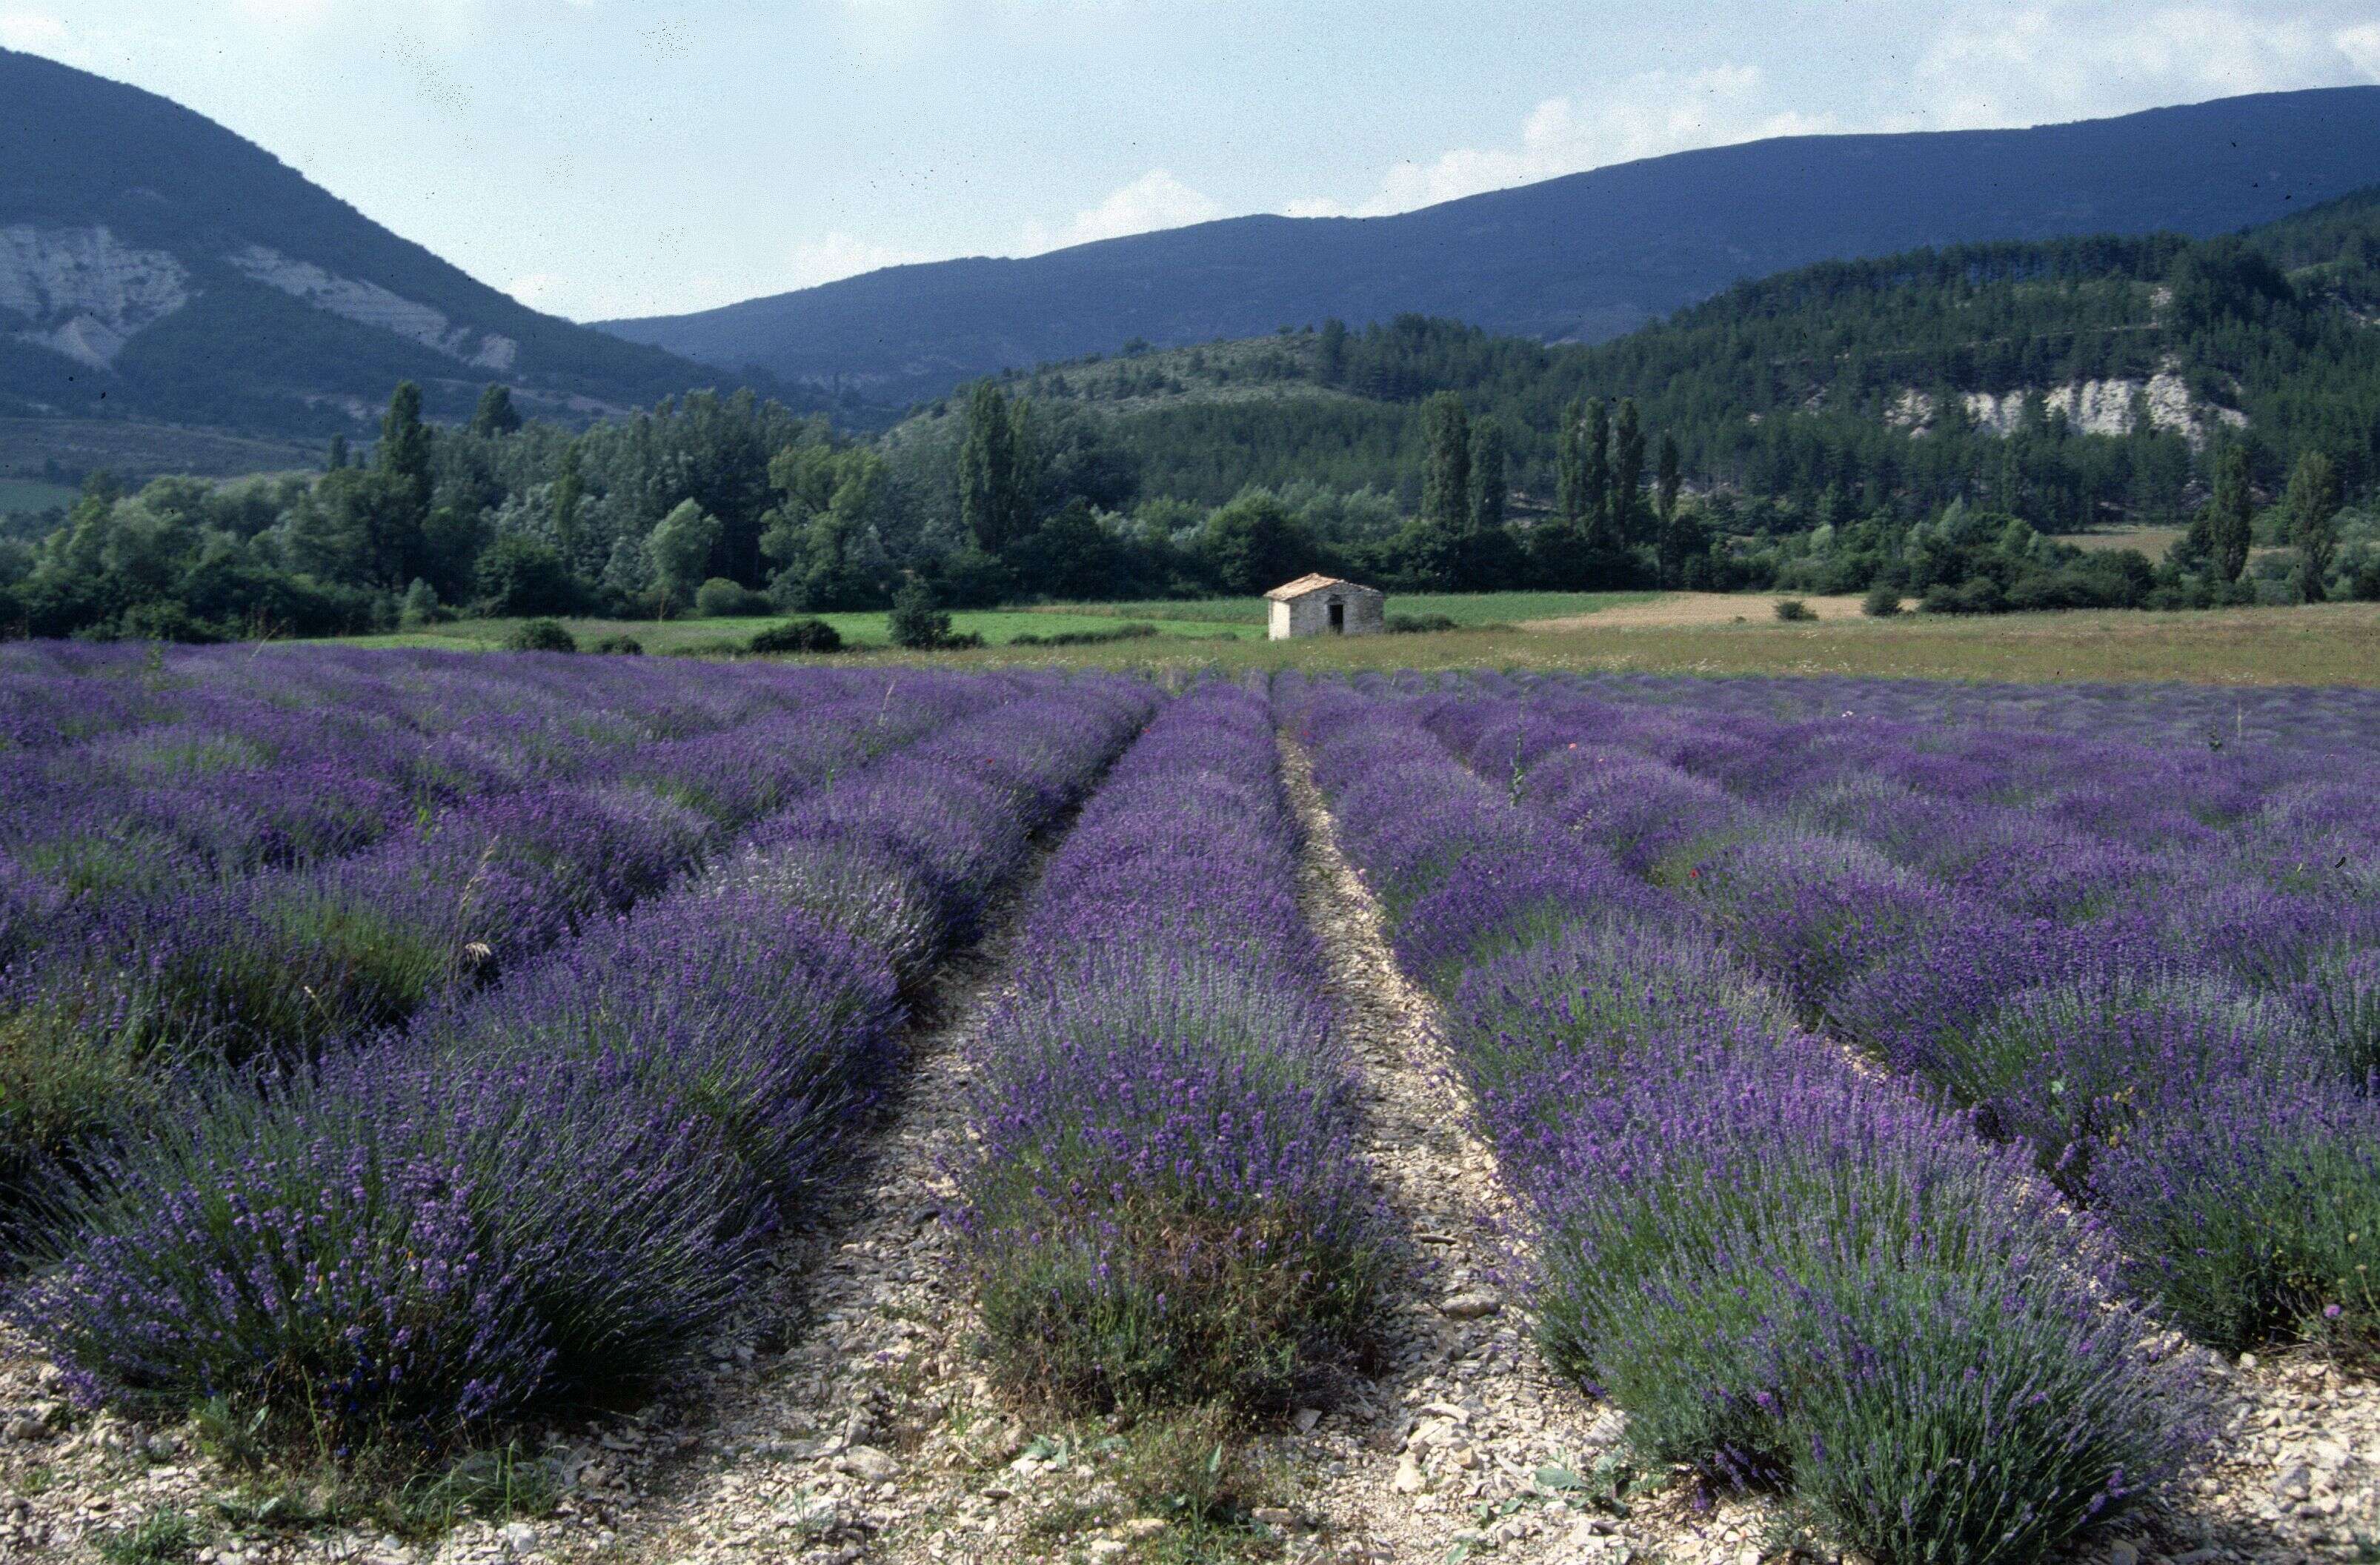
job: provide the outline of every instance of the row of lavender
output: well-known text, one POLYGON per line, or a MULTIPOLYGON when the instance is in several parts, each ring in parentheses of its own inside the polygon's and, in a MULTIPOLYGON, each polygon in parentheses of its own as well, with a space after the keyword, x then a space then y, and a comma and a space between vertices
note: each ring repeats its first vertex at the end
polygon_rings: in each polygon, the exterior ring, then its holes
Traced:
POLYGON ((1732 719, 1551 698, 1519 707, 1448 702, 1432 725, 1539 807, 1645 872, 1690 889, 1742 954, 1786 983, 1807 1013, 1953 1098, 1986 1134, 2029 1146, 2052 1181, 2110 1224, 2129 1258, 2128 1280, 2204 1340, 2233 1350, 2314 1334, 2368 1346, 2380 1328, 2366 1257, 2380 1212, 2380 1112, 2368 1086, 2380 1054, 2380 895, 2371 859, 2380 827, 2366 772, 2271 750, 2224 758, 2061 736, 1939 733, 1888 723, 1822 734, 1732 719))
POLYGON ((2067 1212, 2017 1159, 1976 1142, 1952 1116, 1852 1065, 1725 949, 1691 902, 1665 894, 1463 767, 1422 725, 1428 706, 1390 690, 1312 689, 1290 679, 1276 691, 1312 752, 1347 849, 1384 906, 1402 962, 1443 1001, 1450 1040, 1503 1170, 1530 1212, 1541 1273, 1540 1324, 1560 1362, 1631 1414, 1631 1436, 1658 1460, 1689 1462, 1721 1482, 1785 1487, 1835 1541, 1876 1559, 2026 1559, 2113 1518, 2177 1473, 2203 1419, 2186 1373, 2151 1350, 2152 1322, 2113 1298, 2113 1257, 2090 1223, 2067 1212))
POLYGON ((1676 675, 1607 673, 1560 678, 1558 683, 1613 701, 1684 707, 1790 723, 1855 718, 1917 724, 1940 732, 1964 728, 2014 735, 2029 731, 2151 746, 2177 753, 2278 750, 2346 758, 2365 766, 2380 759, 2380 690, 2361 688, 2248 687, 2175 684, 1970 684, 1934 679, 1886 679, 1847 675, 1732 676, 1724 680, 1676 675))
POLYGON ((978 714, 852 771, 768 819, 746 845, 686 887, 609 918, 492 988, 448 992, 400 1030, 338 1040, 317 1067, 255 1083, 219 1081, 189 1108, 95 1159, 54 1231, 55 1252, 18 1293, 11 1314, 65 1365, 85 1395, 178 1408, 215 1397, 261 1412, 271 1427, 352 1446, 383 1437, 444 1441, 534 1407, 632 1389, 668 1372, 736 1306, 772 1228, 856 1125, 896 1066, 905 996, 1023 863, 1030 834, 1081 795, 1149 711, 1146 688, 1122 682, 947 683, 978 714))
MULTIPOLYGON (((749 720, 692 734, 612 745, 593 764, 548 781, 515 781, 418 814, 359 852, 125 896, 87 892, 64 901, 0 973, 0 1216, 21 1203, 39 1167, 124 1122, 157 1112, 180 1076, 225 1065, 300 1063, 332 1039, 402 1023, 443 997, 480 989, 597 919, 616 916, 701 862, 751 823, 832 776, 1015 691, 1009 686, 929 673, 864 679, 786 673, 740 700, 749 720)), ((331 809, 349 779, 336 771, 304 779, 277 773, 273 783, 310 808, 331 809)), ((583 722, 556 708, 533 714, 527 750, 554 730, 620 722, 600 710, 583 722)), ((710 710, 698 670, 675 673, 690 707, 710 710)), ((486 682, 468 664, 448 660, 458 683, 486 682)))
POLYGON ((959 1173, 967 1259, 996 1365, 1026 1393, 1098 1408, 1214 1403, 1247 1408, 1282 1405, 1365 1338, 1386 1265, 1378 1215, 1353 1150, 1352 1069, 1332 1031, 1319 949, 1295 902, 1298 831, 1283 788, 1268 702, 1247 690, 1211 683, 1176 699, 1119 765, 1052 862, 1023 929, 1015 986, 973 1049, 972 1124, 979 1139, 959 1173))
POLYGON ((644 786, 708 814, 756 808, 741 771, 685 754, 765 722, 785 726, 805 705, 860 691, 868 676, 736 670, 708 677, 691 667, 620 662, 574 682, 544 659, 440 660, 355 653, 180 651, 154 661, 72 657, 49 648, 32 670, 0 671, 0 722, 15 708, 16 741, 0 740, 0 792, 13 807, 0 819, 0 964, 18 960, 112 912, 128 915, 261 869, 289 868, 359 851, 455 807, 542 786, 599 782, 644 786), (74 729, 32 722, 25 710, 36 695, 54 716, 79 715, 74 729))

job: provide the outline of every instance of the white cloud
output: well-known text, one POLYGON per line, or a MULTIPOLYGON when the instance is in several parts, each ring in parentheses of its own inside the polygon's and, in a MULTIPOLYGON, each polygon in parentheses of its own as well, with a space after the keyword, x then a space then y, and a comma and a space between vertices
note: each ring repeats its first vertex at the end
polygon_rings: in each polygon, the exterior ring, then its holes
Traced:
POLYGON ((1526 115, 1515 145, 1451 150, 1428 160, 1402 162, 1386 172, 1376 193, 1353 202, 1317 197, 1291 201, 1283 210, 1292 216, 1380 215, 1670 152, 1837 128, 1833 115, 1810 115, 1771 105, 1766 98, 1764 73, 1755 66, 1726 63, 1689 73, 1658 70, 1640 73, 1605 92, 1548 98, 1526 115))
POLYGON ((2323 4, 2280 7, 2250 0, 2185 0, 2176 4, 2111 6, 2097 0, 2043 0, 2020 9, 1981 8, 1943 29, 1916 66, 1915 85, 1928 124, 1946 127, 2015 125, 2094 116, 2159 104, 2306 87, 2342 79, 2344 65, 2380 75, 2380 27, 2336 25, 2348 7, 2323 4))
POLYGON ((1155 168, 1112 192, 1099 204, 1075 214, 1070 222, 1055 229, 1036 221, 1026 224, 1020 253, 1034 254, 1093 241, 1205 222, 1224 216, 1225 211, 1218 201, 1189 186, 1164 168, 1155 168))
POLYGON ((2380 22, 2340 29, 2334 36, 2334 44, 2356 69, 2375 79, 2380 79, 2380 22))
POLYGON ((67 42, 67 27, 62 19, 48 14, 25 10, 0 10, 0 45, 18 50, 52 52, 67 42))
POLYGON ((865 240, 840 229, 795 246, 781 285, 785 288, 808 287, 873 271, 930 259, 926 253, 865 240))

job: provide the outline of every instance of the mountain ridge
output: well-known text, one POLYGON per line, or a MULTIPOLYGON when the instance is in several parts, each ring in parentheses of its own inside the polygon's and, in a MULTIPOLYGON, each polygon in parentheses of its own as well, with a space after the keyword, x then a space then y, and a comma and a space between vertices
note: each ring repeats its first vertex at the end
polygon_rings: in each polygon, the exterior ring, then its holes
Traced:
POLYGON ((433 414, 459 418, 487 382, 503 381, 534 411, 568 419, 621 410, 719 379, 717 370, 533 310, 383 226, 237 133, 164 97, 29 54, 0 49, 0 415, 130 416, 288 434, 366 429, 397 379, 421 381, 433 414))
POLYGON ((595 322, 601 329, 726 368, 756 365, 785 380, 867 392, 877 402, 931 397, 981 373, 1114 350, 1136 336, 1164 346, 1247 335, 1335 316, 1357 322, 1411 313, 1457 316, 1493 332, 1554 341, 1604 341, 1740 281, 1807 264, 1966 242, 2168 230, 2203 237, 2264 222, 2360 187, 2380 163, 2380 86, 2257 94, 2031 128, 1781 138, 1645 158, 1378 218, 1237 217, 1012 259, 978 257, 909 265, 686 315, 595 322))

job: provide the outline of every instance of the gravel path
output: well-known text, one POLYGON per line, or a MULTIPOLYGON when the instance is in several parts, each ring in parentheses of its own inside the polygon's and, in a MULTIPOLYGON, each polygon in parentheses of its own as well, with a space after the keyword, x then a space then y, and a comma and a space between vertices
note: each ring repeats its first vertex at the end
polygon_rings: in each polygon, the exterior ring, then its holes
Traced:
POLYGON ((1621 1434, 1622 1420, 1548 1371, 1505 1275, 1525 1260, 1510 1241, 1514 1210, 1498 1178, 1493 1154, 1472 1130, 1469 1106, 1433 1027, 1435 1003, 1404 978, 1387 942, 1378 905, 1342 854, 1303 751, 1283 744, 1284 775, 1305 834, 1299 878, 1300 904, 1323 944, 1341 1028, 1363 1072, 1361 1152, 1407 1243, 1415 1272, 1391 1311, 1378 1377, 1356 1382, 1305 1441, 1301 1503, 1345 1558, 1441 1560, 1459 1545, 1496 1543, 1500 1559, 1619 1558, 1626 1548, 1616 1516, 1548 1500, 1541 1468, 1588 1476, 1621 1434))

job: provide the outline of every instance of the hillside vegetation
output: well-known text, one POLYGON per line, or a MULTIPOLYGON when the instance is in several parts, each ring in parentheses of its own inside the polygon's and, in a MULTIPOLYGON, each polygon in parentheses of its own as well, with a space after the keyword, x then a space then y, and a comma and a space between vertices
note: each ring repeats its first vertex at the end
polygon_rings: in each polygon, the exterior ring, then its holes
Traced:
MULTIPOLYGON (((1962 495, 2022 516, 2045 531, 2074 531, 2125 516, 2154 524, 2184 516, 2211 445, 2238 434, 2267 483, 2308 447, 2329 452, 2352 492, 2380 473, 2380 190, 2366 190, 2240 237, 2197 242, 2174 235, 1983 245, 1814 266, 1736 286, 1661 323, 1597 347, 1557 347, 1412 314, 1354 331, 1332 324, 1251 340, 1076 359, 1000 379, 1015 394, 1098 414, 1138 460, 1144 490, 1217 505, 1247 486, 1374 487, 1417 504, 1423 467, 1420 402, 1445 390, 1502 424, 1521 503, 1551 501, 1560 412, 1576 397, 1636 398, 1645 424, 1677 437, 1691 487, 1729 489, 1812 516, 1831 488, 1852 502, 1940 505, 1962 495)), ((932 442, 955 403, 925 408, 894 441, 932 442)))
POLYGON ((2380 163, 2380 87, 2247 96, 2074 124, 1991 131, 1782 138, 1648 158, 1375 219, 1245 217, 1103 241, 1023 259, 971 258, 895 268, 698 313, 607 323, 607 329, 733 370, 756 364, 783 378, 897 405, 1006 368, 1114 350, 1136 336, 1164 347, 1253 334, 1335 316, 1357 323, 1410 311, 1460 318, 1491 331, 1542 341, 1604 341, 1747 279, 1825 260, 1889 255, 1930 244, 2171 231, 2204 237, 2282 216, 2367 184, 2380 163))
POLYGON ((256 145, 164 98, 22 53, 0 50, 0 416, 81 417, 215 427, 264 434, 366 432, 395 382, 416 380, 433 417, 466 418, 487 381, 505 382, 541 417, 577 422, 715 381, 717 371, 530 309, 370 221, 256 145))
POLYGON ((1415 315, 1354 331, 1335 321, 1257 339, 1078 359, 973 386, 867 440, 751 395, 694 395, 580 431, 531 419, 492 385, 463 429, 431 427, 419 387, 400 393, 367 467, 220 488, 172 479, 134 495, 102 480, 39 546, 0 545, 0 625, 37 634, 330 634, 421 628, 462 613, 629 619, 882 612, 902 590, 944 608, 1248 595, 1316 569, 1412 592, 1737 590, 1874 597, 1876 613, 2181 607, 2380 596, 2380 199, 2362 194, 2240 237, 2107 238, 1984 246, 1811 268, 1740 287, 1613 344, 1560 348, 1415 315), (2075 547, 2155 538, 2160 549, 2075 547))

